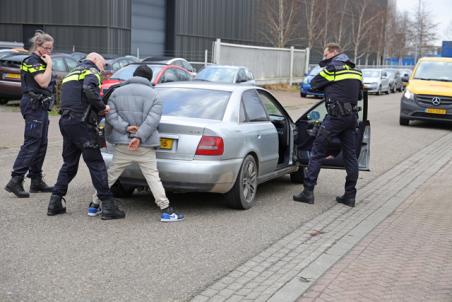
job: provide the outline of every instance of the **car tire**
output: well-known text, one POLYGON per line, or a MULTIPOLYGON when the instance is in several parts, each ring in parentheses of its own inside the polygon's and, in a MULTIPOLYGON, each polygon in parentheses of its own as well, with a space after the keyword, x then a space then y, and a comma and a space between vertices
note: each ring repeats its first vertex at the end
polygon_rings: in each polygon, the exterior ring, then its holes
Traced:
POLYGON ((7 99, 0 99, 0 105, 4 105, 8 103, 9 100, 7 99))
POLYGON ((255 205, 255 197, 257 189, 257 184, 258 167, 255 159, 252 155, 248 154, 243 161, 241 167, 234 185, 230 191, 226 195, 227 202, 229 207, 236 209, 249 209, 255 205))
POLYGON ((304 93, 300 93, 300 95, 302 98, 306 98, 307 96, 308 95, 304 93))
POLYGON ((378 91, 377 89, 376 95, 381 95, 381 86, 379 86, 378 91))
POLYGON ((409 126, 409 124, 410 120, 402 117, 400 117, 399 120, 399 124, 403 126, 409 126))
POLYGON ((290 173, 290 180, 292 183, 299 184, 303 184, 304 182, 305 170, 307 169, 304 167, 299 167, 299 169, 295 172, 290 173))
POLYGON ((136 187, 128 186, 121 184, 119 180, 115 182, 111 188, 111 192, 112 192, 114 197, 120 197, 118 198, 125 197, 131 197, 136 187))

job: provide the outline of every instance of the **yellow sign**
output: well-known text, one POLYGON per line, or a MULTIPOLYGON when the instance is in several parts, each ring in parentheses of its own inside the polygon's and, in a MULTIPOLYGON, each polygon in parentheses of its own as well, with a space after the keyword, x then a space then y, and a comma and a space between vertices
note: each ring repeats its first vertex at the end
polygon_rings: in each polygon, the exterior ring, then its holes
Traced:
POLYGON ((11 79, 20 80, 21 77, 20 74, 10 73, 6 73, 4 76, 5 79, 11 79))
POLYGON ((427 108, 425 112, 427 113, 438 114, 443 115, 447 113, 447 110, 445 109, 428 108, 427 108))
POLYGON ((173 139, 165 138, 160 138, 160 149, 171 150, 173 146, 173 139))

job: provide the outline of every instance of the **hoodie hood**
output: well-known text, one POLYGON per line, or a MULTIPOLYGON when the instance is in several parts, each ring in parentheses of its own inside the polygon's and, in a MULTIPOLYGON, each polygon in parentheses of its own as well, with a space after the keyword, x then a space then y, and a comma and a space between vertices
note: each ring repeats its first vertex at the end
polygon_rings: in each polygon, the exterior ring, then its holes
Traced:
POLYGON ((355 67, 355 65, 345 53, 341 53, 329 59, 324 60, 320 61, 319 65, 322 67, 324 67, 330 63, 335 61, 342 62, 348 65, 353 68, 355 67))

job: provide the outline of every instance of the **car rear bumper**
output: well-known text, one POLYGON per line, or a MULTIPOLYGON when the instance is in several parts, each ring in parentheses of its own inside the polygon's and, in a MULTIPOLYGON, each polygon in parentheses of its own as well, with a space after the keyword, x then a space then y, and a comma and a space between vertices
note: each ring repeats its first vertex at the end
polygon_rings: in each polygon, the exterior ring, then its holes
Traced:
MULTIPOLYGON (((221 160, 210 161, 204 160, 180 160, 158 159, 158 168, 160 177, 166 190, 176 192, 202 192, 225 193, 229 191, 234 184, 240 169, 242 161, 241 159, 221 160)), ((132 164, 123 172, 120 178, 121 183, 134 186, 148 186, 137 164, 132 164)), ((104 152, 101 153, 108 168, 112 159, 112 154, 104 152)))
POLYGON ((306 84, 302 85, 301 85, 300 89, 300 93, 303 94, 307 95, 322 96, 325 94, 321 92, 315 92, 311 90, 311 86, 309 85, 304 85, 306 84))
POLYGON ((400 117, 405 119, 412 120, 434 121, 443 122, 448 122, 452 123, 452 108, 444 106, 430 106, 430 107, 418 104, 416 101, 407 99, 403 95, 401 99, 400 112, 400 117), (446 114, 438 114, 428 113, 425 111, 429 108, 442 109, 446 110, 446 114))
POLYGON ((21 82, 17 82, 11 81, 0 80, 0 97, 7 98, 20 99, 22 95, 21 86, 21 82))

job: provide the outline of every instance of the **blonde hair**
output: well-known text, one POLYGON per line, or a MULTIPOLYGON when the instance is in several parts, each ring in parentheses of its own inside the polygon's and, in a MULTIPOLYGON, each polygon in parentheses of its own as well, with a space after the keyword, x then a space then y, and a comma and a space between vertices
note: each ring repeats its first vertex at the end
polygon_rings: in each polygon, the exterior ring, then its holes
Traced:
POLYGON ((38 46, 42 46, 43 44, 47 42, 52 42, 53 44, 54 40, 53 37, 46 33, 40 30, 38 30, 34 33, 36 34, 30 39, 30 41, 32 44, 30 51, 33 52, 35 51, 38 46))
POLYGON ((329 43, 325 45, 325 49, 328 49, 329 52, 336 51, 339 53, 343 52, 342 51, 342 49, 339 44, 335 43, 329 43))

